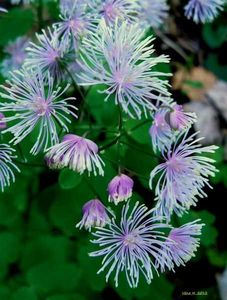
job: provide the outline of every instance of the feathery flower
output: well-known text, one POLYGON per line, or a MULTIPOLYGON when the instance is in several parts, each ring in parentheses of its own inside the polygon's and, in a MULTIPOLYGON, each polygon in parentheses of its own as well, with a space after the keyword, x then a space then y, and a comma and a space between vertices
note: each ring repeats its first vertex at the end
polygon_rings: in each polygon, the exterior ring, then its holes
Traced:
POLYGON ((200 155, 204 153, 213 153, 219 147, 213 146, 202 147, 198 143, 201 139, 201 138, 194 140, 196 133, 188 137, 188 130, 185 132, 181 132, 173 143, 168 146, 166 150, 162 152, 165 162, 157 166, 150 174, 150 186, 151 190, 154 177, 159 174, 159 178, 155 190, 158 202, 157 207, 168 219, 174 210, 179 213, 187 209, 192 205, 195 205, 195 196, 202 197, 206 195, 202 189, 206 185, 210 187, 208 176, 214 176, 217 170, 213 164, 215 162, 213 159, 200 155))
POLYGON ((0 130, 2 130, 6 128, 7 127, 6 123, 4 119, 5 118, 4 114, 0 113, 0 130))
POLYGON ((96 199, 86 202, 82 209, 83 215, 82 220, 75 226, 80 228, 84 227, 87 230, 91 231, 91 227, 104 227, 110 220, 107 213, 107 210, 100 200, 96 199))
POLYGON ((191 126, 196 120, 196 116, 194 113, 186 112, 183 110, 183 106, 181 105, 176 104, 171 107, 171 111, 169 114, 169 123, 172 129, 177 130, 181 130, 186 129, 186 128, 191 126))
POLYGON ((54 31, 52 32, 48 27, 48 31, 42 30, 42 34, 36 34, 37 40, 38 40, 38 44, 31 42, 30 43, 31 46, 27 48, 28 53, 28 57, 25 62, 25 67, 33 70, 39 68, 43 74, 48 75, 48 71, 52 77, 58 81, 60 81, 62 77, 65 73, 65 70, 63 66, 63 62, 65 57, 65 52, 67 47, 64 42, 61 42, 57 33, 54 31))
POLYGON ((99 175, 104 175, 103 167, 104 163, 98 154, 98 146, 92 141, 83 137, 72 134, 68 134, 63 138, 62 142, 50 148, 46 156, 50 166, 53 168, 62 168, 67 167, 81 174, 87 170, 89 173, 93 172, 96 176, 98 170, 99 175))
POLYGON ((27 37, 19 37, 14 42, 10 42, 3 50, 8 56, 6 59, 4 59, 0 67, 3 75, 9 77, 10 72, 15 70, 19 70, 22 66, 27 55, 26 51, 24 50, 28 47, 29 41, 27 37))
POLYGON ((225 2, 224 0, 205 0, 207 1, 201 0, 190 0, 184 9, 185 9, 185 14, 188 19, 192 18, 195 23, 200 23, 212 22, 218 15, 221 10, 223 10, 225 2))
POLYGON ((140 21, 145 28, 153 27, 154 28, 158 28, 163 24, 165 20, 168 16, 169 7, 166 0, 143 0, 139 1, 140 5, 139 16, 140 21))
POLYGON ((22 70, 11 73, 11 80, 7 80, 5 86, 1 85, 1 87, 5 92, 0 93, 3 98, 9 100, 6 102, 0 102, 0 112, 10 112, 14 114, 5 118, 8 126, 3 132, 11 132, 15 137, 10 141, 16 144, 20 142, 36 128, 38 128, 39 132, 36 141, 31 150, 31 153, 35 155, 42 150, 46 150, 49 146, 58 143, 57 123, 66 131, 68 131, 66 123, 70 123, 69 115, 76 117, 74 111, 76 108, 68 102, 76 98, 67 98, 63 100, 59 99, 68 88, 68 84, 63 90, 59 87, 54 91, 53 79, 49 74, 45 80, 40 70, 37 74, 29 72, 23 68, 22 70), (10 121, 14 121, 14 125, 9 126, 10 121))
POLYGON ((167 89, 168 83, 166 80, 158 78, 170 75, 152 70, 158 63, 168 63, 169 59, 165 56, 152 57, 154 50, 151 44, 153 40, 149 37, 143 40, 144 35, 144 31, 136 25, 130 25, 125 22, 120 25, 117 22, 114 27, 108 27, 105 22, 101 22, 99 29, 98 34, 92 34, 87 38, 84 39, 84 46, 81 50, 83 54, 81 58, 83 62, 81 65, 83 71, 81 75, 81 85, 89 85, 104 84, 108 87, 100 93, 106 94, 106 101, 114 94, 116 105, 121 105, 124 111, 132 117, 136 117, 140 118, 142 112, 146 113, 151 110, 156 109, 155 105, 158 100, 165 103, 169 103, 169 93, 167 89))
POLYGON ((9 146, 10 145, 4 144, 0 144, 0 186, 3 193, 5 187, 9 186, 11 181, 15 182, 15 176, 13 171, 15 170, 19 172, 20 172, 19 168, 13 163, 13 158, 15 158, 17 157, 13 155, 13 152, 16 151, 9 146))
POLYGON ((90 253, 90 256, 95 257, 104 256, 102 263, 102 266, 98 272, 98 274, 108 268, 109 268, 106 277, 107 282, 112 272, 115 272, 114 280, 117 287, 118 285, 119 272, 125 272, 126 278, 130 287, 137 287, 139 280, 140 274, 143 274, 148 284, 151 283, 153 276, 153 267, 157 273, 158 271, 153 261, 156 260, 161 266, 167 266, 172 263, 165 253, 169 247, 168 241, 161 231, 164 228, 169 228, 169 225, 161 223, 162 218, 158 217, 151 217, 151 210, 148 210, 145 205, 139 205, 138 201, 130 212, 129 203, 123 206, 121 220, 118 225, 113 218, 111 223, 108 223, 108 228, 101 228, 92 234, 97 238, 91 242, 98 245, 102 248, 97 251, 90 253))
MULTIPOLYGON (((168 239, 174 242, 168 247, 170 248, 163 249, 167 256, 172 259, 172 270, 175 264, 177 266, 183 265, 184 266, 191 258, 195 256, 195 253, 200 244, 200 240, 199 235, 200 237, 202 228, 205 224, 198 223, 201 219, 199 219, 192 222, 190 222, 178 228, 173 228, 169 234, 168 239)), ((162 265, 161 267, 162 271, 165 271, 166 266, 162 265)), ((159 263, 156 264, 159 265, 159 263)))
POLYGON ((116 176, 112 179, 108 185, 108 187, 109 201, 112 202, 113 201, 116 206, 119 202, 126 201, 132 196, 132 191, 134 183, 132 179, 126 175, 122 174, 117 176, 116 176))

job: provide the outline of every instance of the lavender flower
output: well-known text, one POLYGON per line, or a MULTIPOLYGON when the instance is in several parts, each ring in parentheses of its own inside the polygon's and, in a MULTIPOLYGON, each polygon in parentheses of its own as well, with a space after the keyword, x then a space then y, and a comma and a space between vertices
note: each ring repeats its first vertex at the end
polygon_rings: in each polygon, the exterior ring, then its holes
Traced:
POLYGON ((157 100, 165 103, 169 103, 169 93, 167 89, 168 84, 166 80, 158 78, 158 76, 164 77, 170 75, 152 70, 158 63, 166 63, 170 60, 165 56, 153 57, 151 56, 154 52, 153 46, 151 45, 152 39, 148 38, 142 40, 145 32, 136 25, 130 25, 126 23, 121 24, 120 26, 116 23, 113 29, 107 26, 105 22, 101 22, 98 34, 92 34, 87 38, 84 39, 84 46, 82 50, 83 72, 80 76, 83 85, 89 85, 104 84, 108 87, 101 92, 106 94, 106 101, 114 94, 115 99, 115 104, 122 106, 124 111, 132 117, 141 117, 141 113, 156 109, 155 105, 157 100))
MULTIPOLYGON (((163 249, 166 255, 172 259, 172 264, 173 262, 172 269, 174 266, 174 264, 178 266, 183 265, 184 267, 186 262, 187 263, 191 258, 195 256, 195 253, 200 244, 200 239, 197 237, 201 235, 201 232, 202 228, 205 224, 197 223, 201 220, 199 218, 198 220, 185 224, 182 226, 178 228, 173 228, 170 232, 168 238, 168 239, 173 241, 173 245, 172 243, 166 250, 163 249)), ((162 265, 161 267, 162 271, 164 271, 166 266, 162 265)))
POLYGON ((225 2, 224 0, 205 0, 207 1, 201 0, 190 0, 186 6, 185 7, 185 14, 188 19, 192 18, 195 23, 202 23, 211 22, 216 18, 219 13, 219 11, 223 10, 225 2))
POLYGON ((10 145, 4 144, 0 144, 0 186, 3 193, 5 187, 10 186, 10 182, 13 181, 14 183, 15 179, 14 170, 20 172, 19 168, 13 163, 13 158, 15 158, 17 157, 13 155, 13 152, 16 151, 9 146, 10 145))
POLYGON ((119 202, 126 201, 132 196, 132 191, 134 183, 132 179, 129 177, 123 174, 116 176, 110 181, 110 182, 108 186, 109 199, 110 203, 112 200, 116 206, 119 202))
POLYGON ((43 30, 41 34, 36 34, 37 38, 39 44, 30 43, 31 46, 27 48, 28 53, 28 57, 25 62, 25 67, 29 69, 36 70, 38 67, 42 72, 43 74, 48 75, 48 71, 52 77, 58 81, 60 81, 65 73, 65 69, 63 66, 64 61, 64 57, 67 46, 59 40, 59 37, 55 30, 53 33, 48 27, 48 31, 43 30))
POLYGON ((10 43, 5 47, 3 51, 10 57, 5 58, 3 61, 0 67, 2 72, 5 76, 9 77, 11 71, 17 70, 21 68, 23 64, 26 57, 26 53, 25 49, 26 49, 29 43, 29 40, 25 37, 20 37, 15 40, 15 41, 10 43))
POLYGON ((96 199, 95 200, 91 200, 86 203, 85 204, 82 209, 83 213, 83 217, 81 221, 75 226, 80 228, 84 227, 87 230, 91 231, 92 226, 93 227, 104 227, 110 220, 107 213, 107 210, 100 200, 96 199))
POLYGON ((5 117, 4 114, 0 113, 0 130, 2 130, 6 128, 7 126, 5 121, 5 117))
POLYGON ((183 110, 183 106, 181 105, 176 104, 172 106, 171 111, 169 114, 169 123, 172 129, 179 130, 183 130, 186 128, 191 126, 196 120, 196 116, 194 113, 186 112, 183 110))
POLYGON ((153 259, 159 262, 162 266, 167 266, 171 264, 169 257, 165 253, 169 248, 168 242, 160 230, 164 228, 169 228, 169 225, 161 223, 162 218, 158 217, 151 217, 151 212, 146 206, 141 205, 137 202, 130 213, 129 210, 129 203, 123 206, 121 220, 119 224, 117 224, 114 218, 111 223, 108 224, 109 228, 100 228, 95 233, 91 233, 97 238, 91 242, 98 245, 102 248, 97 251, 90 253, 90 256, 95 257, 104 256, 101 269, 97 272, 99 273, 109 268, 106 277, 107 282, 112 272, 115 272, 114 280, 117 287, 118 285, 119 272, 125 272, 128 283, 130 287, 137 287, 139 280, 140 274, 143 274, 147 282, 151 283, 153 276, 152 266, 157 271, 158 271, 154 264, 153 259))
POLYGON ((142 24, 145 28, 153 27, 154 28, 158 28, 163 24, 165 20, 168 16, 168 13, 169 7, 166 0, 142 0, 138 2, 140 3, 140 5, 139 18, 142 24))
POLYGON ((46 156, 49 161, 52 168, 59 168, 68 167, 73 170, 79 172, 81 175, 86 169, 89 173, 93 172, 97 176, 97 168, 99 175, 104 175, 103 167, 104 163, 98 154, 98 148, 96 144, 92 141, 88 139, 72 134, 68 134, 63 138, 62 142, 50 148, 46 156))
POLYGON ((66 123, 70 123, 69 115, 76 117, 75 112, 74 114, 75 107, 67 102, 76 99, 74 98, 67 98, 63 100, 59 99, 68 88, 68 84, 62 91, 59 86, 55 91, 53 85, 53 79, 48 75, 45 81, 41 72, 35 73, 31 73, 22 68, 22 71, 18 71, 11 73, 12 81, 6 81, 6 86, 1 86, 5 92, 0 94, 5 99, 10 101, 0 103, 0 112, 12 112, 11 116, 5 118, 7 124, 13 121, 15 123, 2 132, 4 133, 11 132, 15 137, 10 141, 16 144, 20 142, 36 128, 38 129, 38 134, 37 139, 30 152, 35 155, 42 150, 46 150, 51 145, 58 143, 58 136, 56 123, 60 125, 66 132, 68 129, 66 123))
POLYGON ((188 131, 179 134, 175 142, 168 146, 167 150, 163 151, 163 155, 165 162, 157 166, 150 174, 150 188, 152 188, 153 179, 156 175, 160 174, 155 190, 155 195, 156 193, 158 203, 156 208, 159 212, 161 211, 168 219, 174 210, 176 212, 180 215, 184 210, 188 209, 191 205, 195 205, 195 196, 202 197, 206 195, 202 190, 205 185, 210 187, 208 177, 210 176, 214 176, 217 169, 213 166, 214 160, 204 156, 198 155, 204 153, 213 153, 218 147, 214 146, 200 147, 201 145, 197 144, 201 139, 194 140, 196 133, 187 137, 188 131))

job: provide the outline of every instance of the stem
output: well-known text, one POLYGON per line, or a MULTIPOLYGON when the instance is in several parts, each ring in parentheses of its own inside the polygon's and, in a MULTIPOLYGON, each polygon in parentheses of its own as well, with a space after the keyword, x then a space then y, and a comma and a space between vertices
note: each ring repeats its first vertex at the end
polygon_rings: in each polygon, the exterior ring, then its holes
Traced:
POLYGON ((90 189, 94 194, 95 198, 99 198, 97 199, 101 200, 101 197, 100 196, 94 187, 90 182, 88 178, 87 178, 85 174, 84 178, 90 189))

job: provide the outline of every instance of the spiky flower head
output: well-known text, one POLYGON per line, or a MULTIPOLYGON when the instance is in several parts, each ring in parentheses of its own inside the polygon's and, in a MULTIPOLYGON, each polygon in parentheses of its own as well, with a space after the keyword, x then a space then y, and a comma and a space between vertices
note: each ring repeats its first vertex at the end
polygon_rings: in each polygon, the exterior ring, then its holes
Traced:
POLYGON ((68 84, 63 90, 59 86, 55 91, 52 77, 48 74, 45 80, 40 70, 38 73, 29 72, 23 68, 22 70, 11 73, 11 80, 7 80, 5 85, 0 85, 4 92, 0 93, 1 97, 7 100, 7 102, 0 102, 0 112, 10 112, 11 116, 4 117, 8 127, 2 133, 11 132, 14 136, 11 142, 18 144, 35 129, 38 129, 37 139, 30 152, 35 155, 43 150, 45 151, 49 146, 58 143, 59 139, 58 140, 57 123, 63 130, 68 131, 67 123, 71 123, 69 115, 76 117, 75 112, 75 107, 68 101, 73 101, 76 99, 71 97, 62 100, 61 97, 68 88, 68 84), (13 125, 9 125, 13 121, 13 125))
POLYGON ((126 201, 132 196, 132 191, 134 183, 132 179, 128 176, 124 174, 119 174, 121 175, 116 176, 112 179, 108 185, 108 189, 109 199, 110 202, 114 202, 116 206, 119 202, 126 201))
POLYGON ((190 127, 195 121, 196 123, 196 116, 194 113, 186 112, 183 110, 183 106, 181 105, 176 104, 171 107, 171 111, 169 113, 169 117, 168 115, 169 120, 169 124, 172 129, 177 130, 183 130, 188 127, 190 127))
POLYGON ((68 134, 63 138, 62 142, 50 148, 46 155, 46 157, 50 163, 51 168, 62 168, 67 167, 81 174, 87 170, 89 173, 93 172, 96 176, 98 172, 98 174, 103 176, 104 174, 103 167, 104 163, 98 154, 98 146, 92 141, 83 137, 72 134, 68 134))
MULTIPOLYGON (((172 262, 172 270, 175 265, 179 267, 181 265, 185 266, 185 265, 191 258, 195 256, 195 253, 200 244, 200 238, 202 227, 206 224, 198 223, 202 220, 199 219, 192 222, 187 223, 178 228, 172 228, 167 239, 173 241, 166 250, 163 249, 167 256, 171 258, 172 262)), ((162 271, 165 271, 166 266, 157 264, 161 267, 162 271)))
POLYGON ((157 205, 156 209, 158 210, 157 214, 161 212, 169 219, 174 210, 180 215, 183 211, 187 210, 191 205, 195 205, 195 197, 202 197, 206 195, 203 190, 206 185, 210 187, 209 180, 209 176, 214 176, 217 171, 216 167, 213 165, 215 161, 208 157, 200 155, 203 154, 213 153, 218 147, 214 146, 201 147, 198 142, 202 139, 194 139, 196 133, 188 136, 188 131, 179 133, 175 141, 169 145, 167 149, 162 152, 165 161, 156 167, 150 174, 150 188, 152 189, 154 176, 160 175, 159 176, 155 190, 157 205))
POLYGON ((66 72, 64 66, 65 53, 67 48, 67 45, 59 39, 58 33, 55 31, 51 31, 49 27, 47 30, 48 31, 42 30, 42 34, 36 34, 37 40, 37 44, 30 42, 30 46, 27 48, 28 56, 25 62, 25 67, 36 71, 38 67, 44 75, 50 74, 53 78, 60 82, 63 76, 66 72))
POLYGON ((13 159, 17 157, 14 154, 15 150, 10 147, 9 145, 5 144, 0 144, 0 186, 3 193, 5 187, 10 186, 11 181, 15 182, 15 178, 14 171, 16 171, 20 172, 19 168, 14 164, 13 159))
POLYGON ((160 230, 170 227, 166 224, 161 223, 162 218, 158 217, 151 217, 151 212, 145 205, 141 205, 137 202, 130 212, 129 202, 123 206, 121 220, 118 224, 114 218, 111 223, 108 223, 108 228, 99 228, 96 232, 92 233, 96 239, 91 242, 100 246, 100 250, 90 253, 90 256, 95 257, 103 256, 102 266, 98 272, 99 273, 107 269, 106 280, 108 281, 111 273, 115 272, 114 279, 116 286, 118 286, 119 273, 124 272, 127 280, 130 287, 137 287, 139 281, 140 275, 143 275, 148 283, 151 283, 153 276, 153 267, 157 272, 158 270, 155 266, 154 261, 158 261, 162 265, 168 266, 171 262, 165 252, 169 247, 167 239, 160 230))
POLYGON ((140 0, 142 1, 138 1, 140 5, 139 15, 139 19, 142 25, 146 28, 152 27, 155 28, 159 28, 164 22, 168 16, 169 7, 166 0, 140 0))
POLYGON ((18 70, 21 68, 24 62, 27 55, 25 49, 28 47, 29 41, 27 37, 19 37, 14 41, 9 43, 3 50, 7 55, 7 59, 6 57, 2 62, 0 67, 1 71, 4 76, 9 77, 11 71, 18 70))
POLYGON ((190 0, 186 6, 185 7, 185 14, 188 19, 192 19, 196 23, 201 23, 212 22, 218 15, 220 11, 224 9, 225 0, 190 0))
POLYGON ((97 199, 91 200, 86 203, 85 204, 82 209, 83 215, 82 220, 75 226, 80 228, 84 227, 87 231, 88 229, 90 232, 92 227, 103 227, 111 220, 108 216, 107 210, 100 200, 97 199))
POLYGON ((132 117, 141 117, 142 112, 146 113, 156 108, 155 105, 157 100, 163 103, 169 103, 169 93, 167 89, 168 83, 164 78, 161 79, 157 77, 165 77, 169 75, 165 73, 154 71, 154 67, 160 63, 168 63, 169 59, 163 55, 156 57, 152 56, 154 52, 152 41, 150 37, 144 39, 144 31, 140 29, 137 25, 131 25, 125 22, 120 25, 116 22, 114 27, 108 27, 105 22, 101 22, 99 29, 97 34, 92 34, 84 40, 83 48, 81 50, 83 54, 81 58, 83 62, 81 65, 83 71, 80 76, 81 80, 81 85, 89 85, 104 84, 108 87, 100 92, 106 94, 106 101, 113 95, 116 105, 121 105, 124 111, 132 117))

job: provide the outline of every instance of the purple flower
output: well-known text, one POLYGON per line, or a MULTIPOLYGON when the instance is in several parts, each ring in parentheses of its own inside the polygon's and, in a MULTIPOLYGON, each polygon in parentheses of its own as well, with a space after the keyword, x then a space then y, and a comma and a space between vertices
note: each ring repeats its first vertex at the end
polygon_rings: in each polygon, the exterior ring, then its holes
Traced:
POLYGON ((114 272, 114 280, 117 287, 118 285, 119 272, 125 272, 126 278, 130 287, 137 287, 139 281, 140 275, 143 275, 148 283, 151 283, 153 276, 152 266, 158 273, 158 271, 154 264, 153 259, 159 262, 160 265, 167 266, 172 262, 165 253, 169 247, 168 241, 166 241, 166 238, 160 230, 164 228, 169 228, 169 225, 161 223, 162 218, 158 217, 151 217, 151 211, 144 205, 139 205, 138 201, 130 212, 129 203, 123 206, 121 220, 118 224, 112 218, 112 222, 108 224, 108 228, 101 228, 92 234, 97 238, 91 242, 98 245, 102 248, 97 251, 90 253, 90 256, 95 257, 103 256, 102 266, 98 273, 108 269, 106 276, 106 280, 108 281, 110 274, 114 272))
POLYGON ((175 104, 171 109, 171 111, 169 114, 169 123, 172 129, 178 130, 182 130, 187 128, 188 127, 196 121, 196 115, 193 113, 189 113, 184 111, 182 105, 175 104))
POLYGON ((95 200, 91 200, 85 203, 85 204, 82 209, 83 213, 83 217, 81 221, 75 226, 80 228, 84 227, 87 230, 91 231, 91 227, 104 227, 110 220, 107 213, 107 210, 100 200, 96 199, 95 200))
POLYGON ((110 182, 108 186, 109 200, 111 202, 113 201, 115 204, 116 206, 119 202, 126 201, 132 196, 132 191, 134 183, 132 179, 129 177, 123 174, 116 176, 110 181, 110 182))
POLYGON ((195 23, 202 23, 211 22, 216 18, 220 11, 224 9, 225 0, 205 0, 207 1, 201 0, 190 0, 184 9, 185 9, 185 14, 188 19, 192 18, 195 23))
POLYGON ((140 3, 139 17, 140 21, 146 29, 147 28, 151 27, 155 28, 158 28, 163 24, 165 20, 168 16, 168 13, 169 7, 166 0, 141 0, 140 3))
POLYGON ((117 22, 114 27, 108 27, 105 22, 101 22, 99 29, 98 34, 92 34, 83 40, 85 46, 80 50, 83 54, 81 58, 83 62, 82 64, 83 72, 80 76, 83 85, 89 85, 104 84, 108 87, 102 91, 106 96, 107 101, 113 94, 116 105, 121 105, 124 111, 132 117, 141 117, 142 112, 146 113, 151 110, 156 109, 156 103, 158 100, 167 104, 170 102, 169 93, 167 89, 168 83, 166 80, 157 78, 160 76, 165 77, 171 75, 155 71, 154 67, 160 63, 168 63, 169 59, 165 56, 152 57, 154 51, 151 38, 147 38, 143 40, 144 35, 144 31, 140 29, 137 25, 131 25, 125 22, 120 25, 117 22))
POLYGON ((62 142, 50 148, 46 156, 49 161, 52 168, 60 168, 67 167, 81 174, 87 170, 89 173, 93 172, 96 176, 98 171, 98 173, 103 176, 104 174, 103 167, 104 163, 98 154, 98 148, 96 144, 92 141, 88 139, 72 134, 68 134, 63 138, 62 142))
MULTIPOLYGON (((182 226, 178 228, 173 228, 170 232, 168 238, 171 242, 172 240, 174 242, 168 246, 170 247, 163 250, 167 256, 171 258, 173 263, 172 268, 174 267, 174 264, 178 266, 183 265, 184 267, 186 262, 187 263, 191 258, 195 256, 195 253, 200 244, 200 239, 197 237, 201 235, 201 232, 202 228, 205 224, 197 223, 201 220, 199 218, 198 220, 185 224, 182 226)), ((163 271, 164 271, 166 267, 167 266, 161 265, 162 272, 163 271)), ((159 265, 160 266, 158 262, 157 265, 159 265)))
POLYGON ((19 168, 13 163, 13 159, 17 157, 13 155, 13 152, 16 151, 9 146, 10 145, 4 144, 0 144, 0 186, 3 193, 5 187, 9 186, 11 181, 13 181, 14 183, 15 179, 14 170, 20 172, 19 168))
POLYGON ((6 128, 7 126, 7 125, 4 119, 5 119, 5 118, 4 114, 0 113, 0 130, 2 130, 6 128))
POLYGON ((76 117, 74 111, 76 108, 67 102, 76 100, 73 98, 67 98, 63 100, 60 99, 69 86, 68 84, 63 90, 59 87, 54 91, 53 80, 49 74, 45 80, 39 70, 38 74, 29 72, 24 69, 21 71, 17 71, 11 74, 11 81, 7 80, 5 86, 1 85, 1 87, 5 92, 0 93, 0 95, 8 102, 0 102, 0 112, 10 112, 12 116, 5 117, 8 127, 2 133, 11 132, 15 137, 10 141, 15 144, 19 143, 35 129, 38 129, 38 133, 36 141, 31 150, 31 153, 35 155, 42 150, 46 150, 49 146, 58 143, 59 139, 58 138, 57 127, 60 125, 63 130, 68 131, 66 123, 70 123, 69 115, 76 117), (8 124, 13 121, 13 126, 8 124))
POLYGON ((31 46, 27 48, 28 53, 28 57, 25 62, 26 68, 34 70, 40 69, 42 73, 46 75, 49 73, 52 77, 58 81, 60 81, 65 73, 65 69, 63 65, 64 64, 65 52, 67 47, 64 43, 60 41, 59 37, 55 30, 53 33, 49 28, 47 33, 44 29, 41 34, 36 34, 37 40, 38 40, 38 44, 31 42, 30 44, 31 46))
POLYGON ((150 174, 150 187, 152 190, 153 181, 154 177, 159 174, 159 178, 155 189, 155 193, 158 201, 156 209, 160 210, 168 219, 173 211, 180 213, 188 209, 191 205, 195 205, 195 196, 202 197, 206 195, 203 191, 203 187, 207 185, 210 187, 209 180, 209 176, 214 176, 217 170, 213 164, 214 160, 205 156, 199 155, 205 153, 212 153, 219 147, 213 146, 202 147, 198 143, 201 139, 194 140, 195 134, 188 136, 188 131, 178 134, 176 141, 167 147, 167 149, 162 152, 165 161, 156 167, 150 174))
POLYGON ((25 50, 29 44, 29 40, 25 37, 20 37, 15 40, 15 41, 8 44, 3 51, 9 56, 5 59, 4 59, 1 65, 1 70, 3 75, 9 77, 10 77, 10 72, 21 68, 27 55, 26 51, 25 50))

